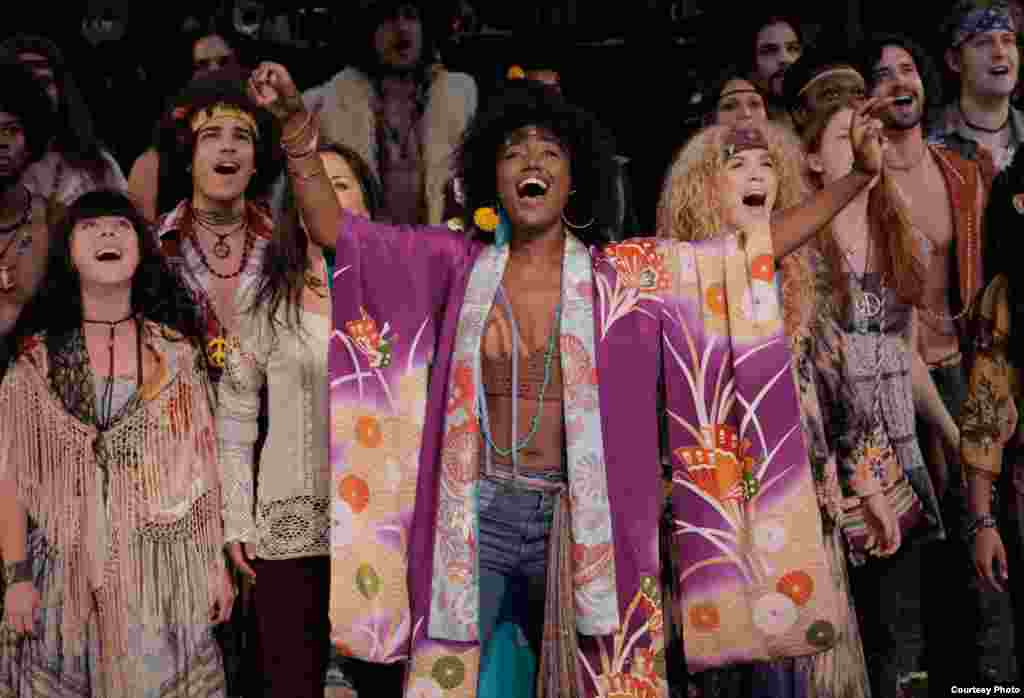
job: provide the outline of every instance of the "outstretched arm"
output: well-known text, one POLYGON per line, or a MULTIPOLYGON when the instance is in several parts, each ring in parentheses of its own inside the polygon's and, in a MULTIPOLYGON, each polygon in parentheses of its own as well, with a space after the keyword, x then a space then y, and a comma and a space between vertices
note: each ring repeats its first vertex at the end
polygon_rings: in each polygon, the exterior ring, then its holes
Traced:
POLYGON ((342 210, 317 150, 317 118, 308 111, 287 69, 277 63, 263 62, 254 70, 249 81, 249 93, 254 102, 269 110, 282 126, 281 144, 287 159, 287 170, 298 208, 310 238, 317 244, 327 249, 334 249, 342 220, 342 210))

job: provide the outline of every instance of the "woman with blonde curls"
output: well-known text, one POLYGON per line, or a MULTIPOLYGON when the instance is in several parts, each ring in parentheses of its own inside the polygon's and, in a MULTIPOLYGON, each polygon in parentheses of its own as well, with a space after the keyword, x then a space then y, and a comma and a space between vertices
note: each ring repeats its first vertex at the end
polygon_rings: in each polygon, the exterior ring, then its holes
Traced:
MULTIPOLYGON (((831 580, 838 611, 831 650, 809 657, 755 665, 748 671, 711 672, 700 678, 704 695, 845 696, 867 696, 867 678, 854 615, 847 601, 849 596, 837 519, 840 512, 835 460, 826 442, 818 401, 809 330, 815 305, 815 246, 805 245, 781 259, 778 209, 798 207, 809 191, 801 145, 788 130, 770 123, 738 128, 755 132, 765 145, 760 155, 767 170, 761 177, 778 180, 774 209, 765 210, 760 194, 764 187, 752 173, 745 182, 735 178, 746 166, 728 145, 736 139, 736 127, 712 126, 698 133, 678 155, 669 172, 659 207, 659 234, 663 237, 698 240, 719 237, 733 229, 747 235, 770 235, 780 273, 776 275, 774 265, 756 271, 768 279, 778 278, 782 299, 768 296, 761 299, 767 304, 782 302, 783 322, 790 345, 802 427, 816 487, 831 580)), ((863 106, 853 127, 847 122, 847 143, 871 141, 878 149, 877 126, 869 117, 871 105, 863 106)), ((861 176, 861 196, 872 178, 861 176)), ((885 539, 892 541, 892 526, 885 526, 885 539)), ((787 220, 801 220, 799 214, 787 220)))

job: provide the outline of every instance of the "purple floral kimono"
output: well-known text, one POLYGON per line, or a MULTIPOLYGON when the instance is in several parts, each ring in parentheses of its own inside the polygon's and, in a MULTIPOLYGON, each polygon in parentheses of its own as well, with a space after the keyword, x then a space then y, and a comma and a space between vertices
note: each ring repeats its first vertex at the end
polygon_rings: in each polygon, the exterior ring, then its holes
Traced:
MULTIPOLYGON (((578 648, 573 679, 578 696, 667 697, 658 529, 662 500, 659 397, 664 396, 673 466, 673 523, 682 592, 679 607, 690 671, 731 663, 815 653, 835 642, 835 606, 822 546, 818 508, 801 432, 798 406, 774 283, 770 241, 752 239, 742 248, 735 236, 694 244, 641 238, 590 251, 569 235, 563 263, 561 338, 571 543, 571 584, 578 648)), ((330 345, 331 457, 333 471, 331 620, 333 641, 341 652, 375 662, 410 661, 405 697, 476 697, 480 656, 477 507, 482 442, 477 412, 480 342, 509 250, 482 244, 448 228, 389 227, 348 216, 338 239, 333 296, 335 329, 330 345)))

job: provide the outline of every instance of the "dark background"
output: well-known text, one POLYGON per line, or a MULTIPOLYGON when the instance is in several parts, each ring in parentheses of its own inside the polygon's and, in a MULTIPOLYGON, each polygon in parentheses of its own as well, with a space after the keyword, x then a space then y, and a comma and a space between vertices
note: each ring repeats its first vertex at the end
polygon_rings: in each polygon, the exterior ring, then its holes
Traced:
MULTIPOLYGON (((512 64, 543 60, 558 68, 568 97, 598 114, 615 135, 621 153, 631 158, 630 171, 641 221, 650 226, 660 179, 674 152, 694 126, 700 107, 689 103, 701 80, 752 50, 746 26, 755 11, 769 10, 798 18, 810 43, 854 46, 861 35, 880 30, 905 32, 938 53, 937 31, 950 0, 629 0, 615 3, 598 0, 469 0, 477 18, 469 33, 444 44, 442 57, 450 68, 474 74, 485 98, 512 64)), ((127 174, 135 158, 149 144, 153 125, 164 104, 189 78, 191 37, 183 31, 189 16, 230 28, 236 8, 263 30, 255 39, 240 41, 244 61, 275 60, 288 66, 302 90, 321 83, 347 64, 350 18, 358 9, 357 1, 253 0, 98 0, 59 3, 47 1, 19 3, 16 20, 0 25, 0 38, 24 31, 51 37, 62 49, 98 123, 98 130, 127 174), (116 20, 115 31, 100 43, 86 40, 82 25, 99 19, 116 20), (292 35, 284 40, 274 30, 286 14, 292 35)), ((430 6, 445 34, 459 0, 431 0, 430 6)))

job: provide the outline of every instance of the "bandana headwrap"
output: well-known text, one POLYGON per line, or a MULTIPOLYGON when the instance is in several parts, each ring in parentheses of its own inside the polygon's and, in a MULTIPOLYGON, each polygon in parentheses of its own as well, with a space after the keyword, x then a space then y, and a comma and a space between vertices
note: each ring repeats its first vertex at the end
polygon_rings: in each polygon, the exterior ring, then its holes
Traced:
POLYGON ((1012 33, 1016 32, 1009 9, 1005 3, 998 0, 994 2, 978 2, 966 4, 964 13, 960 15, 959 21, 952 29, 952 47, 957 48, 974 35, 991 31, 1007 31, 1012 33))
POLYGON ((738 127, 730 130, 726 137, 723 151, 726 160, 745 150, 758 149, 768 149, 768 144, 761 130, 756 128, 746 127, 738 127))
POLYGON ((218 103, 204 109, 199 110, 192 116, 190 124, 192 132, 196 133, 216 119, 228 117, 236 119, 242 122, 252 131, 254 138, 259 138, 259 130, 255 119, 252 114, 233 105, 222 103, 218 103))

